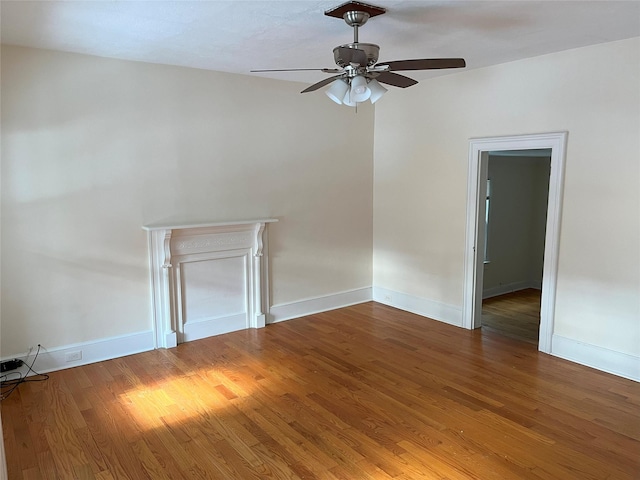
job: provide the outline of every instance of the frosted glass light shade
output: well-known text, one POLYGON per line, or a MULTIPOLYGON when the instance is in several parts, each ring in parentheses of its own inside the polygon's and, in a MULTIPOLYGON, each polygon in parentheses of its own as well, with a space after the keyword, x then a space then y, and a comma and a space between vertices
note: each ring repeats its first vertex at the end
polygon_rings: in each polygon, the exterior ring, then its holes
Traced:
POLYGON ((347 106, 354 107, 355 107, 357 103, 356 101, 352 101, 351 93, 351 89, 347 89, 347 91, 342 101, 343 104, 347 106))
POLYGON ((383 86, 376 80, 371 80, 368 85, 371 93, 370 96, 370 100, 372 104, 379 100, 388 90, 383 86))
POLYGON ((337 104, 341 104, 343 103, 342 99, 346 96, 345 95, 349 90, 349 86, 347 82, 341 79, 340 79, 333 82, 332 86, 326 91, 326 95, 337 104))
POLYGON ((360 75, 358 75, 352 78, 351 83, 350 97, 352 101, 357 102, 363 102, 370 98, 371 90, 368 88, 366 78, 360 75))

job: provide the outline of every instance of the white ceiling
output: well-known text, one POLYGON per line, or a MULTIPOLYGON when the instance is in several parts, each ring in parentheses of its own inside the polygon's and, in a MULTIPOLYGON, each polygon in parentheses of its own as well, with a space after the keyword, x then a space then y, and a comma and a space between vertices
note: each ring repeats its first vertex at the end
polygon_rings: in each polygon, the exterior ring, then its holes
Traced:
MULTIPOLYGON (((132 60, 246 74, 252 69, 277 68, 311 68, 334 67, 332 48, 353 41, 353 31, 341 20, 323 15, 324 11, 345 2, 341 0, 257 1, 236 0, 232 1, 15 1, 1 0, 1 37, 3 43, 132 60)), ((360 29, 359 41, 380 44, 380 61, 420 58, 463 57, 471 69, 583 46, 640 36, 640 1, 521 1, 400 1, 372 0, 368 3, 387 8, 387 13, 373 18, 360 29)), ((291 72, 258 75, 310 83, 326 78, 322 72, 291 72)), ((418 80, 439 74, 434 72, 408 72, 418 80)))

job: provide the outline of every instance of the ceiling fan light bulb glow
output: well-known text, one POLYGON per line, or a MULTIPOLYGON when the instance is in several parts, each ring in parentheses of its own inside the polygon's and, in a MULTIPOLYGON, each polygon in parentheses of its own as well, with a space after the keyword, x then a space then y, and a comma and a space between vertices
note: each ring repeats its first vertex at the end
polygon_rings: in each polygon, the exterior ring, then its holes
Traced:
POLYGON ((326 95, 333 101, 338 104, 342 104, 346 93, 349 91, 349 86, 347 82, 341 79, 335 81, 331 87, 326 91, 326 95))
POLYGON ((366 78, 361 75, 356 75, 351 81, 351 100, 355 102, 363 102, 370 98, 371 90, 368 88, 366 78))
POLYGON ((367 87, 366 84, 366 79, 361 76, 357 76, 353 78, 352 83, 352 87, 353 93, 360 95, 361 95, 365 92, 367 87))
POLYGON ((373 104, 381 98, 388 90, 383 86, 376 80, 371 80, 368 85, 371 93, 370 98, 371 103, 373 104))

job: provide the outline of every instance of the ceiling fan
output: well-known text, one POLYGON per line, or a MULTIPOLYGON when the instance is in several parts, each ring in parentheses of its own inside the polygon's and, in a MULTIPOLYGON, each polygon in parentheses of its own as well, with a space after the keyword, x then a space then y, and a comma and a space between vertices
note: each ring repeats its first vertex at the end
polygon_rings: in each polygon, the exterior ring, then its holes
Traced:
POLYGON ((360 43, 358 39, 358 29, 366 23, 368 19, 386 12, 384 8, 355 1, 351 1, 325 11, 325 15, 343 19, 349 26, 353 27, 354 35, 353 43, 344 44, 333 49, 335 63, 340 68, 311 68, 252 70, 250 72, 274 72, 311 70, 337 74, 305 88, 301 93, 312 92, 332 83, 334 84, 325 92, 334 102, 352 107, 369 99, 374 104, 387 90, 382 84, 403 88, 409 87, 418 83, 416 80, 393 72, 402 71, 461 68, 466 66, 465 60, 460 58, 411 59, 378 63, 379 46, 371 43, 360 43))

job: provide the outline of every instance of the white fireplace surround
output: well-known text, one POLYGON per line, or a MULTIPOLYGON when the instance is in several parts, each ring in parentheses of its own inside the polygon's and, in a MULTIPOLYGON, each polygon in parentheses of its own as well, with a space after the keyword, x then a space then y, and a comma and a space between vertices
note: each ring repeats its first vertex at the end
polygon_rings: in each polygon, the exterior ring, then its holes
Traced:
POLYGON ((170 348, 184 342, 246 328, 260 328, 265 326, 269 312, 269 298, 268 245, 267 224, 277 222, 276 218, 218 223, 147 225, 143 227, 148 233, 151 275, 152 311, 156 348, 170 348))

